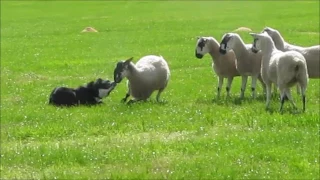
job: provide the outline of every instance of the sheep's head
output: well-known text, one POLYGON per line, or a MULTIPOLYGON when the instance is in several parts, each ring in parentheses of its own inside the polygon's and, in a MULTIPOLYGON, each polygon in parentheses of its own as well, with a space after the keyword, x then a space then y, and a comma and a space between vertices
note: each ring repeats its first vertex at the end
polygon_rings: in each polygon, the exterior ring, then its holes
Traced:
POLYGON ((239 35, 235 33, 227 33, 223 35, 220 45, 219 51, 221 54, 225 54, 229 51, 234 48, 236 41, 235 41, 236 39, 239 35))
POLYGON ((264 32, 260 33, 248 33, 253 37, 253 41, 252 46, 251 48, 252 52, 257 53, 262 49, 262 45, 265 44, 265 40, 267 39, 271 39, 270 40, 268 40, 272 42, 271 38, 268 34, 267 32, 264 32))
POLYGON ((119 83, 120 83, 125 76, 126 78, 128 73, 129 67, 129 66, 131 62, 133 59, 133 57, 130 58, 124 61, 119 61, 116 66, 114 70, 114 82, 119 83))
POLYGON ((198 40, 197 40, 195 52, 195 56, 199 59, 203 58, 204 55, 209 52, 208 41, 207 37, 197 37, 198 40))
POLYGON ((277 31, 277 30, 270 27, 266 27, 260 32, 262 33, 266 32, 269 36, 273 38, 274 37, 278 34, 280 33, 277 31))

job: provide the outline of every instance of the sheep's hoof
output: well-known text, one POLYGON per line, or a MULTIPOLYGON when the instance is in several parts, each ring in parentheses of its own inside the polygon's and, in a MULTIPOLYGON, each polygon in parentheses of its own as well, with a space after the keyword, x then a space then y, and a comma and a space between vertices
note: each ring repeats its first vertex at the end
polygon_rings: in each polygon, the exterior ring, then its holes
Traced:
POLYGON ((132 99, 128 101, 127 104, 128 105, 130 105, 136 102, 136 100, 132 100, 132 99))
POLYGON ((165 100, 159 100, 161 101, 157 101, 157 103, 162 105, 167 104, 167 101, 165 100))

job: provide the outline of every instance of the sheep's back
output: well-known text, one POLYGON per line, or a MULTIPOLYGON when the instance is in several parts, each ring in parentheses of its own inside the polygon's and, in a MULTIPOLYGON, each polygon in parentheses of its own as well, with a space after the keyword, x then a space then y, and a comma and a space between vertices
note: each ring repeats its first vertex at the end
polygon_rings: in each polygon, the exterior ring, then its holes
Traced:
POLYGON ((166 77, 170 75, 170 71, 167 63, 161 56, 149 55, 148 56, 142 57, 136 64, 137 70, 138 68, 140 72, 146 76, 150 76, 146 78, 156 78, 156 76, 163 77, 163 76, 166 77))
POLYGON ((139 73, 139 77, 137 78, 132 78, 130 84, 131 91, 133 96, 140 99, 145 99, 149 97, 154 90, 158 90, 158 89, 166 87, 167 84, 170 76, 170 71, 167 63, 163 58, 159 56, 150 55, 142 58, 136 63, 136 68, 138 69, 139 73))

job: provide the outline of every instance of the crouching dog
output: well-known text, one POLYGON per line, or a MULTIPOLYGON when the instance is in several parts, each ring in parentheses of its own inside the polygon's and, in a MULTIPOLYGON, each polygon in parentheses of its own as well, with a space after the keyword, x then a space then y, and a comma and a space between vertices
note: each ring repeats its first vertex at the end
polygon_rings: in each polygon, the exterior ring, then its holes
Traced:
POLYGON ((83 86, 79 86, 78 88, 58 87, 57 87, 51 92, 49 100, 49 104, 59 106, 66 106, 87 105, 92 105, 101 104, 103 98, 108 96, 112 90, 116 87, 116 83, 108 80, 104 80, 100 78, 95 81, 92 81, 87 84, 83 86))

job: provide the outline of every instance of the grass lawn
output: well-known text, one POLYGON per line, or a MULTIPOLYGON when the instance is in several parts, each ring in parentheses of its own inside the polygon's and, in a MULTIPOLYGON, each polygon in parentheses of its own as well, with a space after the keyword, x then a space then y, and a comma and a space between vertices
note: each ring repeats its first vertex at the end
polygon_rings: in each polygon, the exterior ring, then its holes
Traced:
MULTIPOLYGON (((217 77, 212 71, 211 58, 208 54, 201 60, 197 59, 194 53, 197 36, 214 36, 219 42, 223 34, 242 26, 249 27, 255 32, 259 32, 266 26, 278 29, 289 43, 305 46, 319 44, 319 1, 267 1, 227 1, 159 1, 155 2, 133 1, 75 1, 71 2, 61 1, 1 1, 1 179, 100 179, 104 178, 113 179, 319 179, 319 122, 320 88, 319 79, 310 79, 307 91, 307 104, 305 113, 293 113, 291 105, 286 102, 283 115, 277 112, 281 102, 274 97, 271 104, 272 112, 266 112, 260 83, 257 89, 259 97, 255 100, 251 99, 250 83, 247 84, 246 98, 241 101, 237 100, 240 94, 240 78, 235 78, 231 91, 231 98, 227 99, 224 84, 220 100, 216 99, 217 77), (155 93, 148 102, 134 104, 130 106, 120 103, 126 92, 126 82, 122 81, 104 102, 101 106, 92 107, 56 108, 47 104, 49 95, 53 88, 57 86, 76 87, 100 77, 113 80, 113 70, 117 61, 134 56, 134 63, 141 57, 150 54, 162 55, 168 62, 171 70, 171 78, 167 88, 161 96, 165 103, 155 103, 155 93), (80 33, 87 25, 97 29, 99 33, 80 33)), ((294 99, 300 110, 302 106, 301 99, 293 88, 294 99)), ((253 38, 247 33, 239 33, 246 43, 251 43, 253 38)))

